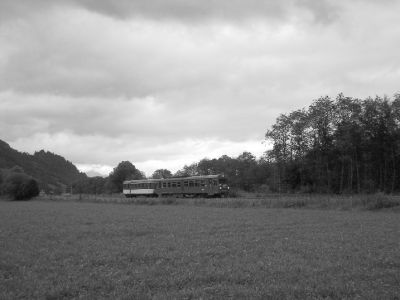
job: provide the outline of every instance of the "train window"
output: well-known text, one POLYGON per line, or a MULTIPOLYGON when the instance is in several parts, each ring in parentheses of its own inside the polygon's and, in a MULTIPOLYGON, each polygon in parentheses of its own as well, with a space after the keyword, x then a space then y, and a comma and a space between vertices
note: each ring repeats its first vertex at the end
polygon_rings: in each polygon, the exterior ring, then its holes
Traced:
POLYGON ((166 182, 162 182, 162 187, 165 188, 167 187, 167 183, 166 182))
POLYGON ((213 181, 213 185, 216 186, 218 186, 218 182, 215 178, 213 181))
POLYGON ((195 181, 194 184, 197 188, 199 185, 199 181, 195 181))
POLYGON ((194 182, 193 181, 189 181, 189 187, 193 187, 194 186, 194 182))
POLYGON ((177 187, 181 187, 181 182, 177 182, 176 185, 177 187))
POLYGON ((200 181, 200 186, 204 187, 205 185, 205 181, 203 180, 200 181))
POLYGON ((189 182, 187 181, 185 181, 183 182, 185 187, 188 187, 189 186, 189 182))
POLYGON ((172 182, 171 185, 172 187, 176 187, 176 182, 172 182))
POLYGON ((170 189, 171 186, 171 182, 168 182, 167 185, 170 189))

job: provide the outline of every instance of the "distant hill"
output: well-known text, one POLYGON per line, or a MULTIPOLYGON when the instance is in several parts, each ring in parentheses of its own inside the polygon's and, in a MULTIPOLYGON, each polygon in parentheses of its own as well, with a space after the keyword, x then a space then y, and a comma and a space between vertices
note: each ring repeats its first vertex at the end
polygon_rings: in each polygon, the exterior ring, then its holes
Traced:
POLYGON ((62 192, 75 181, 87 178, 86 174, 80 172, 75 165, 61 156, 47 151, 41 150, 32 155, 27 153, 20 152, 12 148, 4 141, 0 140, 0 169, 8 169, 17 166, 21 167, 25 172, 38 180, 41 189, 48 191, 62 192))

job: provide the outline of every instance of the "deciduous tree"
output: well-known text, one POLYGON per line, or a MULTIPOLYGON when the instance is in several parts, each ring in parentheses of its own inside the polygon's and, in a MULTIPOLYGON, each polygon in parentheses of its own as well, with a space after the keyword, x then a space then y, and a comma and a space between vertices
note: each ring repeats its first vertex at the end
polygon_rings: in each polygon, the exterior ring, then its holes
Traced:
POLYGON ((153 172, 152 177, 154 179, 163 179, 172 177, 172 172, 167 169, 158 169, 153 172))
POLYGON ((144 177, 143 173, 134 166, 131 162, 127 161, 122 161, 113 170, 110 174, 109 177, 110 182, 112 183, 114 187, 113 188, 115 192, 120 192, 122 191, 123 183, 124 180, 135 179, 143 179, 144 177))

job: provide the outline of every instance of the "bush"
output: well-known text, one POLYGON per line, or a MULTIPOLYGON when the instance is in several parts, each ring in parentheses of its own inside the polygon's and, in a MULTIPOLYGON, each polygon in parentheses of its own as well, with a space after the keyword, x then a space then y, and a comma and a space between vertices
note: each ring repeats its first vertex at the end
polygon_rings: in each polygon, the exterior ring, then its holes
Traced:
POLYGON ((19 173, 11 172, 6 176, 2 185, 2 190, 3 194, 7 195, 14 200, 26 200, 30 199, 39 195, 39 189, 37 181, 31 177, 23 173, 19 173))

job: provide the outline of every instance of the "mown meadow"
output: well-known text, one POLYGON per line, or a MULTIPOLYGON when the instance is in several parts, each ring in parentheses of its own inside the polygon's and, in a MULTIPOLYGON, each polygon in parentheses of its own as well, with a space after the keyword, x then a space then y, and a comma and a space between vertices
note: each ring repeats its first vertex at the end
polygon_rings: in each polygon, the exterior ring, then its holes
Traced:
POLYGON ((166 203, 128 205, 100 202, 95 203, 72 201, 46 201, 14 202, 0 201, 0 299, 216 299, 226 298, 241 299, 398 299, 400 295, 400 217, 397 210, 390 209, 371 211, 366 210, 267 208, 261 205, 229 207, 204 205, 213 199, 192 199, 194 205, 161 205, 166 203))
POLYGON ((341 210, 377 210, 390 208, 396 211, 400 211, 400 196, 396 195, 390 195, 379 193, 375 194, 343 195, 321 194, 275 194, 247 193, 242 191, 239 193, 233 193, 234 197, 222 198, 185 198, 165 197, 155 198, 149 197, 127 198, 121 194, 83 194, 49 195, 40 197, 41 200, 60 201, 75 201, 80 202, 126 204, 133 205, 179 205, 204 206, 226 208, 240 208, 249 207, 272 208, 297 208, 341 210))

